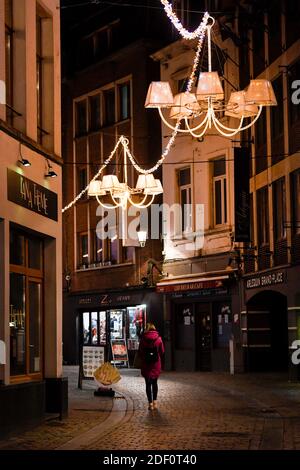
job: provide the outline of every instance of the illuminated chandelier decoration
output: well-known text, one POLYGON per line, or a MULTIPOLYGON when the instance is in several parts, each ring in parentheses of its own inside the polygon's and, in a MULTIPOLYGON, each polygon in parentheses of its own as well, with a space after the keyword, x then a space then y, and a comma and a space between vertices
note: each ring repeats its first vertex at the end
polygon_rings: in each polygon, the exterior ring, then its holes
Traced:
POLYGON ((231 93, 228 103, 224 103, 224 93, 218 72, 212 71, 211 48, 211 29, 216 21, 206 12, 204 16, 205 27, 204 34, 200 27, 193 33, 187 34, 166 0, 161 0, 169 17, 182 36, 188 39, 192 39, 198 35, 200 39, 194 60, 192 72, 186 90, 173 96, 169 83, 164 81, 150 83, 145 103, 145 108, 157 108, 164 124, 171 129, 181 133, 188 133, 197 138, 201 138, 207 131, 213 127, 224 137, 230 137, 252 126, 259 118, 264 106, 274 106, 278 104, 270 81, 265 79, 251 80, 247 90, 235 91, 231 93), (199 62, 199 58, 205 30, 207 31, 208 43, 208 72, 200 72, 195 93, 191 93, 195 78, 195 73, 199 62), (224 114, 239 120, 237 126, 233 128, 223 124, 220 117, 224 114), (167 120, 162 110, 166 108, 169 109, 169 118, 176 121, 175 127, 167 120), (183 120, 186 128, 182 129, 177 124, 183 120), (253 118, 250 122, 244 124, 244 119, 253 118), (196 121, 191 126, 190 121, 196 121))
POLYGON ((152 172, 145 174, 140 170, 128 148, 129 140, 122 135, 119 141, 123 148, 123 159, 122 166, 124 179, 121 183, 116 175, 112 174, 104 175, 102 180, 93 179, 89 184, 88 191, 88 196, 95 196, 99 204, 106 209, 115 209, 119 207, 126 210, 129 204, 142 209, 151 205, 154 199, 155 195, 161 194, 163 190, 161 183, 159 179, 155 179, 152 172), (127 170, 128 164, 128 158, 133 163, 139 174, 135 188, 130 187, 128 183, 128 174, 127 170), (104 198, 109 199, 109 202, 105 201, 104 198))

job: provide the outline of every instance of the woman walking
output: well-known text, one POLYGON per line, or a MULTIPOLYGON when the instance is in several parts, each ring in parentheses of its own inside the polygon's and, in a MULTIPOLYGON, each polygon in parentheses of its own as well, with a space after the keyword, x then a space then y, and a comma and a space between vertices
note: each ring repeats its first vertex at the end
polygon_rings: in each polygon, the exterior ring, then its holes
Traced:
POLYGON ((161 371, 161 360, 164 353, 164 347, 162 339, 156 329, 155 325, 152 323, 147 323, 146 329, 141 338, 139 347, 139 351, 142 362, 141 369, 141 375, 145 378, 146 388, 146 392, 149 404, 148 410, 157 409, 157 402, 158 386, 157 382, 161 371))

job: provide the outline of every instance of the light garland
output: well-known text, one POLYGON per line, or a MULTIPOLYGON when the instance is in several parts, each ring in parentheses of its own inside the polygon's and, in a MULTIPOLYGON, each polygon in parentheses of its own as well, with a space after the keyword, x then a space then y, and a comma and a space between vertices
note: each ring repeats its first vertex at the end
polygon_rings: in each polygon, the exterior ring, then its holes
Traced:
POLYGON ((189 40, 196 39, 194 38, 200 37, 204 27, 205 27, 209 16, 208 12, 205 13, 202 21, 195 31, 191 32, 184 28, 182 24, 175 13, 174 12, 171 4, 166 0, 161 0, 161 2, 168 17, 171 21, 174 26, 178 31, 183 38, 189 40))
MULTIPOLYGON (((181 123, 180 119, 172 129, 172 134, 160 158, 152 168, 146 170, 140 167, 131 153, 128 147, 129 140, 122 135, 118 140, 114 148, 109 156, 102 165, 99 170, 89 182, 87 186, 67 205, 62 210, 63 213, 75 205, 88 190, 91 182, 96 180, 111 161, 119 146, 122 145, 127 152, 127 154, 134 168, 141 174, 147 175, 155 172, 163 163, 169 153, 177 135, 180 130, 181 123)), ((191 33, 186 30, 182 25, 174 12, 173 12, 172 7, 167 1, 161 0, 165 7, 168 16, 174 25, 185 39, 194 39, 198 37, 199 39, 191 73, 187 86, 187 91, 191 91, 193 85, 195 80, 197 67, 198 66, 207 24, 210 15, 206 12, 203 17, 202 21, 197 29, 191 33)))

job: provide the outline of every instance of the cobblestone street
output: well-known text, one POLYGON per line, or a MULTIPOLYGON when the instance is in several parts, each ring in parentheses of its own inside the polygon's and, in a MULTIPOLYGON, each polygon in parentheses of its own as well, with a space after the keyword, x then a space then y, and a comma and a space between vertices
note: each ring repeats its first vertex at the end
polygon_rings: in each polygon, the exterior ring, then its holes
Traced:
POLYGON ((278 375, 232 375, 219 373, 190 373, 168 372, 162 374, 159 380, 158 411, 148 411, 143 379, 137 369, 122 370, 122 380, 114 386, 116 398, 94 397, 95 383, 84 381, 82 390, 77 390, 77 367, 67 367, 64 372, 69 378, 69 417, 61 422, 57 417, 48 418, 44 424, 22 434, 0 442, 0 449, 31 449, 134 450, 185 450, 222 450, 226 449, 251 450, 300 449, 300 384, 289 383, 286 377, 278 375))

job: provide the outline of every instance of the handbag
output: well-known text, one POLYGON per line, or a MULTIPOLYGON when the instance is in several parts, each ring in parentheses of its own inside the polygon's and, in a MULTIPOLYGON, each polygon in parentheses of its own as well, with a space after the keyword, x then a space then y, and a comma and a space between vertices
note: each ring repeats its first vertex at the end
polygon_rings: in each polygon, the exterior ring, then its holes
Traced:
POLYGON ((133 368, 140 369, 141 369, 142 365, 142 358, 139 350, 137 350, 135 354, 133 364, 133 368))

